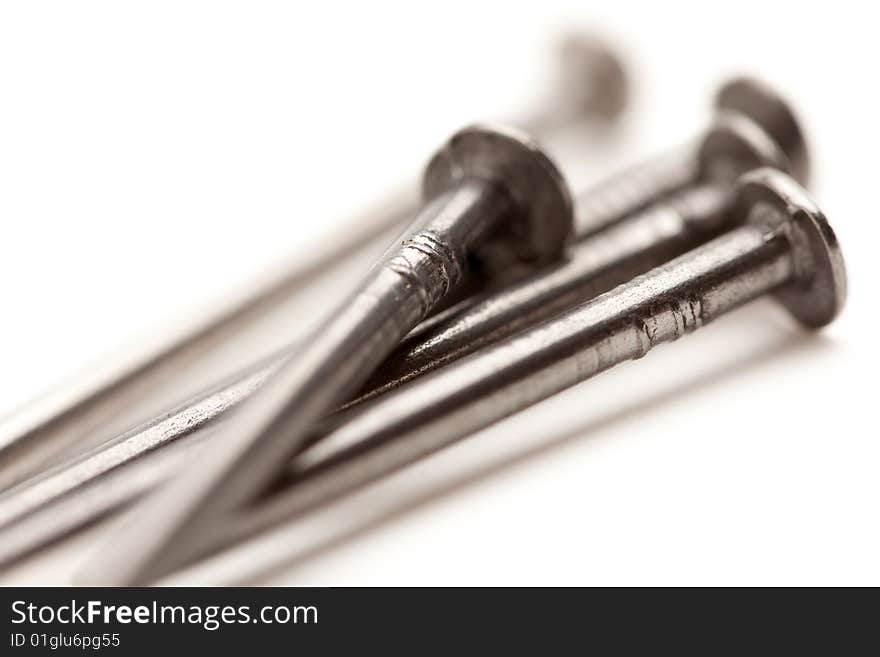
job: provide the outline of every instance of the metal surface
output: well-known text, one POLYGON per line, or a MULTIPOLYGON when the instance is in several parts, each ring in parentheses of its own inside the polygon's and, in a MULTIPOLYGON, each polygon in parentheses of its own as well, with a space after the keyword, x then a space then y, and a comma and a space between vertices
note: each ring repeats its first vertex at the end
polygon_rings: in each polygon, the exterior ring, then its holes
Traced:
MULTIPOLYGON (((395 191, 348 225, 338 237, 304 253, 236 291, 227 291, 205 312, 154 336, 149 343, 94 367, 0 420, 0 491, 35 474, 71 450, 83 452, 109 438, 100 428, 168 379, 182 371, 314 280, 326 269, 379 238, 403 230, 419 205, 415 189, 395 191)), ((559 83, 534 115, 513 122, 536 134, 576 121, 612 122, 625 106, 627 91, 625 72, 617 56, 596 37, 572 34, 564 43, 559 72, 559 83)))
MULTIPOLYGON (((737 213, 743 225, 538 327, 482 351, 361 408, 348 421, 295 458, 287 473, 288 481, 264 501, 226 519, 198 542, 190 542, 153 575, 166 573, 239 540, 251 536, 427 456, 495 422, 624 361, 640 358, 658 344, 673 341, 747 302, 768 293, 776 295, 794 316, 808 327, 819 327, 833 320, 843 305, 846 289, 843 259, 834 235, 823 215, 796 182, 776 171, 763 168, 742 178, 737 213)), ((91 563, 83 581, 126 584, 132 580, 125 563, 125 554, 114 550, 91 563)))
POLYGON ((561 254, 572 225, 572 205, 567 187, 553 164, 534 142, 514 130, 475 126, 456 133, 428 164, 425 176, 426 203, 400 245, 393 246, 347 300, 305 340, 296 358, 287 360, 253 396, 241 405, 207 448, 199 451, 188 468, 132 511, 137 521, 114 540, 114 566, 126 581, 148 581, 191 542, 199 540, 216 525, 216 520, 251 501, 284 470, 287 458, 302 448, 312 428, 322 417, 352 397, 375 368, 428 311, 464 278, 468 264, 486 244, 503 245, 522 259, 545 263, 561 254))
MULTIPOLYGON (((726 226, 732 186, 727 173, 715 178, 714 159, 743 170, 766 163, 786 166, 774 148, 763 146, 750 122, 731 122, 724 112, 700 142, 712 147, 708 154, 699 155, 691 144, 628 170, 579 196, 576 206, 577 241, 571 246, 565 262, 499 292, 476 297, 428 319, 411 332, 367 388, 377 392, 388 390, 592 297, 708 239, 726 226), (653 198, 655 203, 629 217, 631 209, 645 206, 653 198)), ((284 358, 296 355, 296 345, 269 359, 164 416, 131 431, 71 463, 61 466, 0 496, 0 563, 11 560, 102 516, 134 498, 167 477, 175 457, 162 458, 163 468, 153 450, 173 441, 194 442, 230 408, 252 395, 284 358)))
MULTIPOLYGON (((198 443, 220 422, 229 418, 228 412, 256 392, 285 359, 296 356, 298 343, 275 356, 268 358, 164 415, 131 430, 69 462, 60 463, 47 471, 0 494, 0 563, 5 563, 27 554, 115 510, 168 478, 189 450, 189 446, 169 450, 175 443, 198 443)), ((582 267, 598 269, 645 245, 629 242, 628 233, 635 232, 648 236, 652 233, 646 224, 674 225, 676 220, 670 215, 680 203, 645 210, 645 217, 599 233, 574 249, 569 257, 570 266, 576 266, 583 257, 582 267)), ((641 167, 644 194, 655 188, 660 199, 675 176, 674 187, 682 180, 693 180, 696 159, 691 148, 648 164, 659 165, 657 177, 648 175, 650 167, 641 167)), ((600 195, 601 203, 583 203, 587 209, 598 208, 601 224, 610 223, 614 203, 621 202, 621 217, 635 205, 637 188, 616 178, 609 182, 610 193, 600 195)), ((588 220, 589 215, 580 210, 580 225, 599 225, 588 220)), ((585 201, 594 201, 596 189, 581 197, 585 201)), ((508 298, 508 290, 497 294, 499 301, 508 298)))
POLYGON ((365 401, 448 364, 600 293, 681 253, 723 230, 729 216, 725 209, 731 197, 733 175, 764 166, 791 171, 789 160, 778 144, 758 125, 746 117, 724 111, 704 137, 698 152, 699 167, 692 185, 658 204, 580 242, 571 249, 567 261, 511 287, 499 294, 471 298, 419 325, 370 378, 353 404, 365 401))
POLYGON ((743 114, 762 126, 774 139, 787 155, 791 164, 794 177, 803 183, 809 181, 811 168, 807 142, 800 123, 785 100, 766 84, 754 78, 741 77, 732 80, 722 87, 716 98, 716 107, 721 110, 743 114))
POLYGON ((664 182, 662 168, 650 166, 613 179, 610 183, 579 198, 575 226, 579 242, 572 247, 567 261, 499 292, 472 296, 421 323, 370 378, 353 404, 377 396, 458 359, 587 299, 692 247, 725 228, 725 208, 735 176, 754 168, 769 166, 788 172, 805 184, 810 166, 806 141, 792 110, 780 96, 757 80, 737 78, 722 86, 716 97, 717 114, 710 129, 698 139, 695 158, 686 147, 671 156, 664 182), (653 190, 655 205, 622 221, 624 217, 643 207, 653 190))

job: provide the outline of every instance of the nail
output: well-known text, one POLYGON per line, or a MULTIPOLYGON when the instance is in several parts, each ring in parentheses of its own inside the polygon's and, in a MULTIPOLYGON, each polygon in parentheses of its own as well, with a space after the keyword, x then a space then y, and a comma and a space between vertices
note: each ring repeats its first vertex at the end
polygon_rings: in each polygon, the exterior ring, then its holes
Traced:
MULTIPOLYGON (((478 296, 422 322, 383 365, 381 370, 367 386, 365 400, 439 367, 609 289, 717 234, 726 224, 733 185, 730 172, 770 164, 786 168, 787 160, 767 136, 749 120, 736 120, 725 109, 700 139, 638 165, 579 195, 576 207, 578 234, 565 263, 495 294, 478 296), (634 209, 646 208, 627 218, 634 209)), ((171 412, 33 480, 0 496, 0 564, 19 557, 124 505, 167 478, 174 458, 182 459, 189 448, 175 449, 176 456, 163 457, 159 468, 155 449, 172 442, 198 442, 220 416, 253 394, 285 358, 295 357, 298 347, 294 345, 171 412)), ((772 108, 785 104, 772 100, 772 108)))
MULTIPOLYGON (((309 284, 330 267, 383 236, 402 231, 418 208, 416 195, 409 190, 396 190, 348 225, 339 237, 271 270, 237 290, 227 291, 204 311, 153 336, 149 343, 97 364, 0 420, 0 492, 38 473, 72 450, 79 455, 108 439, 105 426, 123 410, 137 404, 149 392, 175 376, 273 308, 309 284)), ((604 124, 616 119, 624 107, 627 85, 625 71, 616 53, 598 37, 574 36, 564 57, 560 58, 562 84, 555 87, 535 114, 513 122, 538 135, 537 130, 558 128, 562 120, 598 121, 604 124), (566 108, 565 116, 558 116, 560 108, 566 108)))
POLYGON ((180 557, 175 569, 292 518, 425 457, 469 435, 626 360, 641 358, 657 345, 677 339, 740 306, 763 295, 773 294, 802 325, 814 329, 831 322, 841 309, 846 293, 845 268, 837 241, 824 216, 795 181, 776 170, 762 169, 742 177, 736 212, 743 225, 540 326, 484 350, 362 407, 344 424, 300 454, 289 469, 288 478, 268 499, 226 521, 208 541, 180 557))
POLYGON ((180 474, 133 511, 130 527, 113 541, 112 550, 103 559, 100 580, 118 583, 146 582, 191 541, 199 541, 216 519, 251 501, 284 470, 286 459, 301 449, 312 427, 325 415, 350 398, 395 346, 463 278, 470 258, 479 257, 483 244, 501 244, 524 260, 546 262, 560 255, 571 229, 571 197, 557 169, 533 141, 514 131, 474 126, 456 133, 428 164, 424 182, 426 203, 400 245, 392 248, 352 295, 306 339, 297 358, 286 361, 255 395, 245 402, 219 431, 208 450, 201 450, 180 474))
POLYGON ((732 197, 734 177, 746 171, 767 166, 793 172, 789 159, 768 133, 747 117, 725 111, 718 116, 712 128, 705 134, 699 147, 697 172, 690 185, 648 208, 614 224, 605 230, 589 234, 570 248, 567 259, 498 293, 474 296, 421 323, 383 363, 362 388, 360 395, 345 407, 350 407, 380 395, 555 315, 568 307, 584 302, 626 280, 682 253, 729 227, 727 207, 732 197))

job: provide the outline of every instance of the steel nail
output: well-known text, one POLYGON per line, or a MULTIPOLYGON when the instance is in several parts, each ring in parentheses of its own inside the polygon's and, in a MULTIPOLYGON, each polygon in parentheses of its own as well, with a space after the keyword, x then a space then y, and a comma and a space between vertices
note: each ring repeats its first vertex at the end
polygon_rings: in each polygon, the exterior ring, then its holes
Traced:
MULTIPOLYGON (((228 291, 205 311, 154 335, 148 344, 99 363, 0 420, 0 491, 10 487, 74 452, 80 454, 110 438, 101 428, 145 395, 254 322, 258 318, 312 282, 328 268, 382 238, 389 240, 403 229, 418 208, 416 191, 406 189, 393 191, 348 225, 337 238, 270 270, 238 290, 228 291)), ((626 73, 617 54, 595 36, 575 34, 568 39, 560 63, 560 81, 533 115, 512 121, 531 132, 558 129, 562 123, 573 121, 593 121, 604 125, 617 119, 625 105, 627 90, 626 73)))
MULTIPOLYGON (((463 280, 470 260, 481 255, 483 245, 500 245, 525 261, 546 262, 559 256, 571 231, 572 205, 568 190, 556 167, 533 141, 514 130, 476 126, 457 132, 427 165, 424 181, 426 202, 399 246, 393 246, 347 300, 308 337, 296 359, 287 360, 256 394, 239 407, 207 449, 201 450, 189 467, 132 511, 133 524, 113 541, 112 552, 103 559, 102 580, 122 583, 147 581, 191 541, 196 541, 221 516, 251 501, 284 470, 286 459, 301 449, 312 427, 329 412, 350 398, 394 347, 451 290, 463 280)), ((484 267, 493 267, 492 259, 484 262, 484 267)))
POLYGON ((288 482, 259 504, 226 520, 200 544, 191 543, 165 574, 199 558, 253 536, 431 454, 471 434, 624 361, 641 358, 660 343, 671 342, 746 303, 769 293, 775 296, 799 323, 816 329, 832 321, 840 311, 846 296, 845 266, 836 238, 824 216, 796 181, 775 170, 760 169, 741 178, 736 212, 743 225, 542 325, 486 349, 362 407, 351 419, 299 455, 288 470, 288 482))
MULTIPOLYGON (((368 398, 461 357, 587 299, 713 236, 725 227, 732 186, 730 170, 743 170, 769 163, 783 168, 788 162, 753 123, 722 111, 699 141, 705 152, 697 145, 688 144, 629 169, 580 195, 576 207, 577 242, 570 248, 567 262, 500 292, 466 301, 419 324, 368 386, 368 398), (628 218, 631 209, 646 206, 654 198, 654 204, 628 218)), ((127 433, 71 463, 67 463, 0 496, 0 563, 19 557, 114 510, 168 477, 168 464, 178 462, 189 448, 181 447, 160 460, 154 450, 174 441, 194 443, 204 437, 227 411, 254 393, 285 358, 294 357, 295 345, 165 415, 127 433)), ((762 89, 772 107, 786 106, 762 89)), ((720 98, 730 85, 745 86, 737 79, 721 89, 720 98)))
POLYGON ((794 168, 781 146, 755 122, 740 114, 724 111, 702 138, 696 158, 699 164, 690 184, 648 208, 614 224, 604 231, 589 233, 570 248, 567 259, 498 293, 473 296, 421 323, 383 363, 367 382, 358 397, 346 406, 352 406, 387 392, 552 316, 571 306, 584 302, 626 280, 686 251, 729 227, 727 211, 736 175, 749 170, 768 166, 792 173, 794 168))

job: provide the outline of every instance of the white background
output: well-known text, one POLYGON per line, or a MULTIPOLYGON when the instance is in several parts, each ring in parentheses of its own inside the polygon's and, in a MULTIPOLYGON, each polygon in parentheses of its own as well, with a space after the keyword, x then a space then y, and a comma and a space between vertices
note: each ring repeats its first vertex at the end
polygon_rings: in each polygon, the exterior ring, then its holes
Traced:
MULTIPOLYGON (((6 412, 139 335, 176 320, 273 262, 338 235, 351 213, 413 176, 427 156, 454 128, 476 118, 517 115, 534 106, 553 66, 552 45, 561 30, 583 27, 605 34, 625 55, 632 74, 632 108, 620 133, 584 150, 575 180, 594 178, 694 135, 707 121, 712 92, 730 73, 751 72, 781 88, 797 108, 809 133, 815 172, 812 190, 838 234, 848 264, 850 297, 842 317, 820 335, 804 334, 770 301, 756 303, 638 362, 625 364, 283 531, 258 547, 279 562, 258 577, 238 570, 257 561, 253 555, 188 574, 181 581, 335 584, 880 584, 880 448, 876 423, 878 211, 873 201, 878 178, 877 16, 868 3, 544 2, 345 3, 13 2, 0 4, 0 299, 0 412, 6 412)), ((0 583, 65 583, 105 526, 0 574, 0 583)), ((269 326, 280 342, 329 305, 329 294, 314 294, 286 321, 269 326)), ((269 343, 235 353, 243 363, 269 343)))

